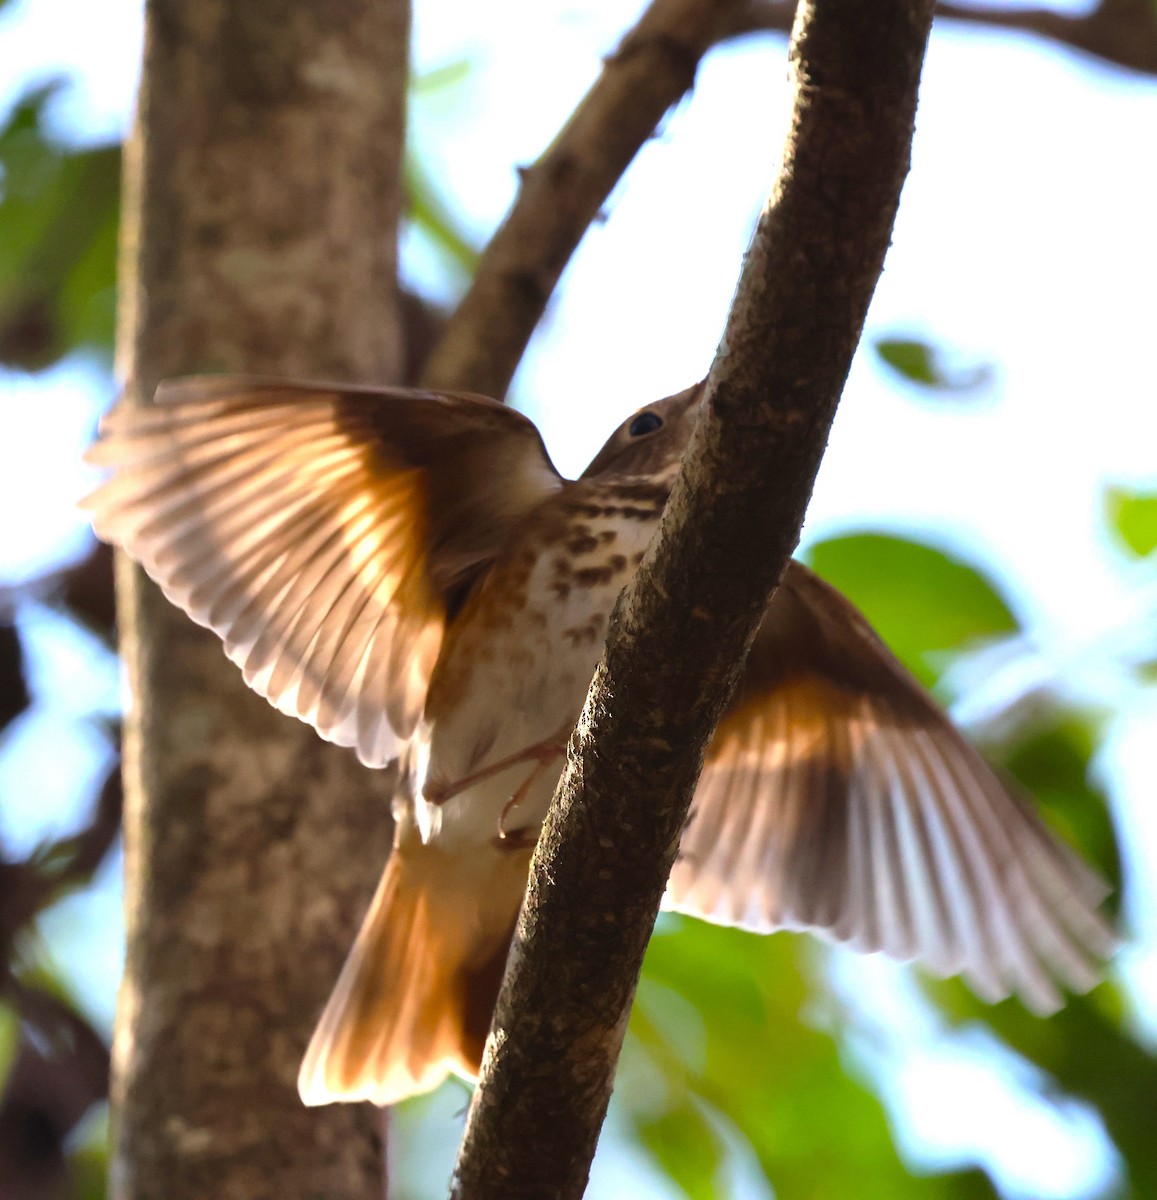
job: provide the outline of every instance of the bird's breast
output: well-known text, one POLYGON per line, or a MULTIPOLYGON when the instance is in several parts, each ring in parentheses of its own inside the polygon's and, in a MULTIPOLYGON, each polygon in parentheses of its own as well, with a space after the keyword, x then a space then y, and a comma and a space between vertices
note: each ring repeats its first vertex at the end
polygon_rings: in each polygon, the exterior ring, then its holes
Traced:
MULTIPOLYGON (((632 494, 568 497, 506 550, 468 600, 448 632, 431 683, 415 761, 421 764, 414 781, 415 804, 453 789, 454 783, 554 737, 565 737, 577 719, 605 639, 608 618, 618 595, 635 571, 661 514, 661 503, 632 494)), ((445 838, 466 832, 472 840, 495 833, 504 804, 535 767, 526 760, 457 793, 420 823, 445 838)), ((561 771, 562 758, 541 773, 518 808, 518 826, 538 829, 561 771)))

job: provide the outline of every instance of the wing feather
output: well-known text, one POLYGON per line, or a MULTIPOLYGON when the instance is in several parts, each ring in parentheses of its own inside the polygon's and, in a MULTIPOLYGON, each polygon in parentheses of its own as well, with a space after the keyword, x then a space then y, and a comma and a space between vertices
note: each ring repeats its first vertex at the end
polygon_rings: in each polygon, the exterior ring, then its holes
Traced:
POLYGON ((982 996, 995 1000, 1016 991, 1035 1011, 1050 1012, 1061 1003, 1057 983, 1085 991, 1099 978, 1095 962, 1111 951, 1115 940, 1098 908, 1107 891, 1102 880, 1050 832, 1032 810, 1008 789, 893 657, 851 606, 804 568, 793 563, 758 636, 737 693, 712 742, 664 904, 672 909, 761 931, 774 928, 809 929, 862 949, 920 961, 939 975, 963 973, 982 996))
POLYGON ((119 407, 106 417, 88 460, 112 470, 111 478, 85 501, 98 536, 123 546, 193 619, 217 632, 248 683, 280 709, 313 724, 327 739, 355 747, 367 765, 384 766, 418 722, 447 619, 448 595, 483 572, 517 524, 562 485, 531 422, 492 400, 466 395, 225 378, 180 380, 161 386, 154 406, 119 407))

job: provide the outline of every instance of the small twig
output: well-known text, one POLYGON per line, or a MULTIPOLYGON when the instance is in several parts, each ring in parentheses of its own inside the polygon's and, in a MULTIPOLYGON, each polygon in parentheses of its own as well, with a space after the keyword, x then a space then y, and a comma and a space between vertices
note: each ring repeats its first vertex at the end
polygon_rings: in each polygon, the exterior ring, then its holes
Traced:
POLYGON ((76 835, 59 840, 36 852, 26 861, 0 863, 0 990, 12 983, 12 952, 17 936, 26 924, 70 889, 88 882, 111 848, 120 832, 122 808, 121 772, 119 762, 111 770, 97 799, 90 823, 76 835))
POLYGON ((937 7, 937 17, 1003 29, 1027 32, 1127 69, 1150 75, 1157 75, 1157 10, 1149 0, 1102 0, 1101 4, 1087 14, 1072 17, 1046 8, 1018 9, 982 9, 960 4, 944 3, 937 7))
POLYGON ((456 1170, 452 1194, 460 1200, 581 1197, 604 1113, 644 951, 673 860, 708 739, 797 537, 826 438, 884 257, 908 164, 919 77, 933 0, 816 0, 801 5, 792 44, 796 107, 780 174, 747 256, 737 295, 708 383, 707 399, 659 532, 621 601, 540 840, 456 1170))
MULTIPOLYGON (((90 823, 77 834, 54 843, 44 855, 46 863, 54 866, 46 874, 53 900, 69 889, 88 882, 104 860, 120 833, 123 804, 122 776, 119 762, 110 771, 98 796, 90 823)), ((113 734, 119 738, 119 730, 113 734)))

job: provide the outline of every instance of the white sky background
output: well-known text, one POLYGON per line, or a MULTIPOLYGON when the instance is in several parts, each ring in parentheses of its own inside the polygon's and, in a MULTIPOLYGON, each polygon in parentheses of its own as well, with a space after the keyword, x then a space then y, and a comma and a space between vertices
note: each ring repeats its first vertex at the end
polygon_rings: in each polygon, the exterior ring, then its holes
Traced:
MULTIPOLYGON (((1101 529, 1099 496, 1108 481, 1157 485, 1157 422, 1152 362, 1157 271, 1156 85, 1018 37, 952 29, 934 35, 925 72, 913 165, 887 266, 869 317, 867 336, 923 336, 969 361, 995 364, 995 382, 976 396, 932 401, 882 373, 868 351, 857 358, 812 505, 805 537, 868 526, 915 532, 996 569, 1043 654, 1041 670, 1059 672, 1073 690, 1122 709, 1101 767, 1113 784, 1126 843, 1150 863, 1131 907, 1147 946, 1128 957, 1139 1013, 1157 1011, 1154 770, 1157 700, 1127 679, 1110 652, 1153 623, 1157 573, 1126 561, 1101 529)), ((518 401, 537 419, 560 470, 576 473, 627 411, 700 378, 711 360, 751 225, 773 175, 786 103, 784 41, 765 37, 708 57, 692 99, 671 116, 607 207, 610 221, 591 230, 515 384, 518 401)), ((473 69, 457 88, 422 92, 412 113, 416 148, 479 243, 502 216, 515 190, 514 164, 531 162, 551 139, 627 23, 622 3, 418 0, 415 27, 419 73, 465 58, 473 69)), ((1024 1108, 988 1055, 933 1038, 890 1070, 888 1093, 916 1161, 943 1163, 976 1156, 996 1164, 1011 1195, 1092 1196, 1113 1171, 1098 1130, 1082 1117, 1024 1108), (961 1096, 955 1109, 930 1098, 948 1090, 961 1096)), ((25 575, 51 554, 75 553, 84 534, 71 505, 87 484, 76 462, 96 400, 107 400, 108 382, 83 364, 67 364, 41 379, 0 376, 0 574, 25 575)), ((140 40, 138 0, 21 0, 0 17, 0 109, 30 81, 59 68, 80 74, 55 114, 67 136, 94 139, 124 128, 130 108, 140 40)), ((4 837, 14 850, 83 815, 76 798, 107 752, 79 728, 78 714, 109 705, 110 673, 44 614, 30 633, 38 667, 59 678, 62 660, 92 679, 68 711, 41 711, 18 728, 0 769, 4 837), (29 804, 21 782, 47 736, 75 748, 75 775, 63 766, 29 804), (62 804, 48 817, 44 791, 62 804)), ((48 924, 55 955, 74 966, 97 1013, 109 1015, 116 942, 94 938, 67 909, 48 924)), ((408 273, 435 293, 446 286, 446 269, 412 237, 405 240, 408 273)), ((116 900, 110 889, 101 912, 111 922, 116 900)))

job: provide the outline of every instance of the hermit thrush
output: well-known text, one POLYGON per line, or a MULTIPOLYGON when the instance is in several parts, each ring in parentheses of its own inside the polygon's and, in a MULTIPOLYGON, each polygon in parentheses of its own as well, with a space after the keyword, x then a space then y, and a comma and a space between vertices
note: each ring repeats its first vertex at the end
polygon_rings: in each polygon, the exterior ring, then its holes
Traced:
MULTIPOLYGON (((449 1072, 476 1073, 537 833, 603 641, 608 615, 658 522, 699 407, 701 387, 648 406, 623 423, 576 482, 557 475, 530 420, 481 396, 226 379, 190 379, 161 386, 157 405, 111 412, 90 458, 114 474, 87 502, 97 534, 126 548, 193 619, 215 630, 254 690, 377 768, 400 757, 395 846, 374 900, 305 1056, 298 1084, 307 1104, 365 1098, 384 1105, 432 1088, 449 1072)), ((767 612, 736 693, 713 739, 665 900, 668 908, 755 930, 810 929, 859 948, 921 961, 937 974, 963 973, 985 998, 1016 992, 1043 1012, 1060 1004, 1053 978, 1084 990, 1096 979, 1087 957, 1106 954, 1112 941, 1098 910, 1105 886, 1004 787, 847 601, 800 564, 792 563, 767 612)))

